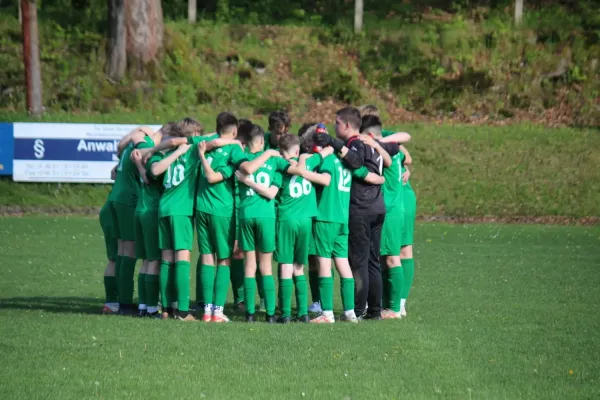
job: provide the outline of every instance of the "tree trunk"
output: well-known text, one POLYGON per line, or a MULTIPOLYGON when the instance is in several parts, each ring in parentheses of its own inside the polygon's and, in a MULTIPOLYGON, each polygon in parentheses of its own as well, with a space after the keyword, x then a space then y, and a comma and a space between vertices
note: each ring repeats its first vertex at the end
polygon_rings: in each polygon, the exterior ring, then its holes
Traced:
POLYGON ((354 32, 358 34, 362 31, 363 21, 363 0, 355 0, 355 5, 354 26, 354 32))
POLYGON ((26 85, 27 89, 26 95, 27 109, 33 115, 39 115, 43 112, 42 101, 42 93, 41 70, 39 51, 39 44, 37 14, 37 6, 35 0, 21 0, 22 18, 23 49, 26 85))
POLYGON ((163 43, 164 25, 161 0, 127 0, 127 7, 126 29, 127 33, 127 49, 128 65, 135 69, 139 75, 143 72, 145 65, 156 60, 159 53, 162 48, 163 43))
POLYGON ((192 24, 196 23, 197 17, 197 0, 188 0, 188 21, 191 25, 192 24))
POLYGON ((523 0, 515 0, 515 24, 519 26, 522 20, 523 10, 523 0))
POLYGON ((126 46, 127 40, 126 23, 126 13, 124 0, 108 0, 108 31, 107 54, 107 60, 106 71, 108 78, 114 81, 120 81, 124 76, 126 70, 127 62, 126 46))

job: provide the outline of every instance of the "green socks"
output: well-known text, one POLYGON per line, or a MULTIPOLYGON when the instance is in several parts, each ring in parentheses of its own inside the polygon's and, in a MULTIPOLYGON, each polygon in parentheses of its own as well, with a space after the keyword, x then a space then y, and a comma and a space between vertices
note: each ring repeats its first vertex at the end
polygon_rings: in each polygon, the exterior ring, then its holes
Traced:
POLYGON ((229 284, 230 276, 230 266, 218 266, 216 274, 216 282, 214 287, 215 295, 214 305, 217 307, 223 307, 226 301, 229 284))
POLYGON ((414 278, 414 259, 410 258, 411 259, 402 259, 402 263, 404 275, 404 279, 403 286, 401 294, 401 299, 407 299, 409 295, 413 282, 414 278))
POLYGON ((138 305, 147 305, 146 293, 145 282, 146 278, 146 274, 144 273, 139 273, 138 276, 138 305))
POLYGON ((354 278, 341 278, 341 294, 343 307, 344 311, 354 310, 355 304, 355 282, 354 278))
POLYGON ((319 277, 319 287, 320 293, 321 307, 323 311, 333 311, 333 277, 319 277))
POLYGON ((119 270, 118 283, 119 303, 123 305, 130 305, 133 303, 134 283, 135 265, 137 260, 134 258, 123 256, 121 260, 121 264, 119 270))
POLYGON ((196 288, 195 292, 196 296, 196 302, 199 304, 204 304, 204 300, 202 282, 202 270, 201 257, 199 257, 199 258, 196 265, 196 288))
POLYGON ((175 264, 175 275, 177 295, 178 307, 178 311, 185 313, 189 311, 190 293, 190 262, 186 261, 177 261, 175 264))
POLYGON ((244 294, 245 304, 246 310, 248 314, 254 314, 256 310, 255 307, 256 282, 256 278, 250 277, 244 277, 244 294))
POLYGON ((145 274, 145 280, 144 284, 145 288, 145 298, 148 308, 153 308, 157 307, 159 300, 159 276, 155 275, 145 274))
POLYGON ((389 267, 383 263, 381 263, 382 286, 382 305, 383 309, 389 308, 390 295, 389 274, 389 267))
POLYGON ((104 276, 105 298, 106 296, 105 303, 118 303, 117 279, 115 276, 104 276))
POLYGON ((203 297, 205 306, 214 304, 214 289, 215 281, 216 267, 211 265, 201 265, 201 277, 203 297))
POLYGON ((311 293, 312 302, 319 302, 320 300, 319 283, 318 271, 309 270, 309 281, 311 293))
POLYGON ((279 288, 281 315, 283 317, 291 317, 291 312, 292 294, 294 286, 293 279, 279 279, 279 288))
POLYGON ((160 265, 159 280, 159 288, 161 300, 161 304, 164 311, 166 308, 171 306, 171 304, 174 300, 174 297, 172 295, 172 290, 170 290, 171 285, 172 286, 170 270, 174 268, 168 262, 163 260, 160 265))
POLYGON ((267 315, 271 316, 275 314, 276 298, 276 294, 274 277, 272 275, 264 276, 263 274, 262 278, 264 294, 265 304, 265 310, 267 315))
POLYGON ((234 304, 238 304, 244 301, 244 259, 231 259, 231 270, 230 275, 234 301, 234 304))
POLYGON ((400 312, 400 302, 404 279, 404 273, 402 265, 397 267, 389 268, 389 272, 387 275, 387 285, 389 288, 389 303, 384 303, 384 306, 389 307, 392 311, 396 312, 400 312))
POLYGON ((301 317, 308 314, 308 303, 307 292, 306 275, 294 276, 296 292, 296 296, 297 316, 301 317))

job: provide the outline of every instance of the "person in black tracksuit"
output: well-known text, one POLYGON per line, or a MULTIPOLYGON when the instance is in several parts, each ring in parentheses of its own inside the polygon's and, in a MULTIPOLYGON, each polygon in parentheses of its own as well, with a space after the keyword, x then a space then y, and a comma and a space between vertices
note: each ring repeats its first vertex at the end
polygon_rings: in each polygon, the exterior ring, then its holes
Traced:
MULTIPOLYGON (((349 216, 349 262, 352 269, 355 281, 355 313, 358 317, 363 316, 368 319, 381 319, 382 280, 380 262, 380 250, 381 232, 385 216, 385 207, 383 199, 382 186, 368 184, 358 179, 352 180, 349 216), (364 314, 368 303, 368 314, 364 314)), ((347 107, 337 111, 335 127, 337 140, 327 135, 318 135, 315 139, 315 144, 320 146, 331 145, 350 169, 356 169, 364 165, 370 172, 382 175, 383 165, 383 159, 374 149, 361 141, 359 137, 359 131, 361 124, 361 117, 358 109, 347 107)), ((399 145, 391 143, 378 143, 392 157, 399 152, 399 145)))

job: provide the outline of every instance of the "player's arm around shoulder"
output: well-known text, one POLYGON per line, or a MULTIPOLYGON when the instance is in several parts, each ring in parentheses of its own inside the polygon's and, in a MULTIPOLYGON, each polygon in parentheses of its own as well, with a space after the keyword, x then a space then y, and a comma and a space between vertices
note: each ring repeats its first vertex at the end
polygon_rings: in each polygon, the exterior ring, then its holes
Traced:
POLYGON ((279 191, 281 184, 281 179, 278 184, 276 179, 273 185, 268 186, 268 187, 257 183, 248 175, 245 174, 241 171, 236 171, 235 175, 239 182, 249 187, 261 196, 271 200, 275 199, 279 191))
POLYGON ((364 166, 360 168, 352 171, 352 178, 359 179, 369 184, 376 185, 383 185, 385 181, 384 177, 374 173, 368 171, 368 169, 364 166))
POLYGON ((198 144, 198 149, 199 155, 203 170, 204 175, 210 184, 215 184, 223 181, 233 175, 233 169, 229 167, 230 173, 225 173, 222 171, 216 171, 212 168, 211 164, 206 157, 207 146, 207 142, 202 142, 198 144))
POLYGON ((313 155, 301 155, 299 159, 300 160, 298 164, 289 168, 288 173, 300 176, 314 184, 317 184, 323 186, 328 186, 331 182, 331 175, 328 173, 319 173, 315 172, 316 168, 321 164, 323 157, 318 153, 313 155))
POLYGON ((137 169, 143 182, 146 184, 149 182, 146 173, 146 169, 142 161, 142 155, 140 151, 141 150, 135 149, 131 152, 130 158, 132 162, 133 162, 137 169))
POLYGON ((153 176, 158 176, 164 173, 175 160, 179 157, 184 154, 190 149, 191 145, 187 144, 184 144, 179 146, 176 150, 158 162, 154 163, 151 167, 151 171, 153 176))
POLYGON ((245 161, 240 164, 240 169, 244 174, 251 175, 263 165, 269 158, 274 157, 280 157, 279 151, 271 149, 265 151, 253 160, 249 161, 245 161))

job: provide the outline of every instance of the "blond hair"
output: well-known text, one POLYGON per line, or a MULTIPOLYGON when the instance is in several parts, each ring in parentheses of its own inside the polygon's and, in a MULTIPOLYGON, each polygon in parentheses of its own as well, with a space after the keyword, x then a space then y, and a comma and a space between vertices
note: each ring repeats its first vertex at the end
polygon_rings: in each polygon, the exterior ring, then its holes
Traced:
POLYGON ((362 117, 369 115, 379 117, 380 115, 378 108, 374 105, 370 104, 366 105, 359 106, 358 109, 362 117))
POLYGON ((185 137, 192 136, 197 134, 201 135, 204 133, 204 129, 202 125, 197 120, 187 117, 177 123, 181 135, 185 137))

